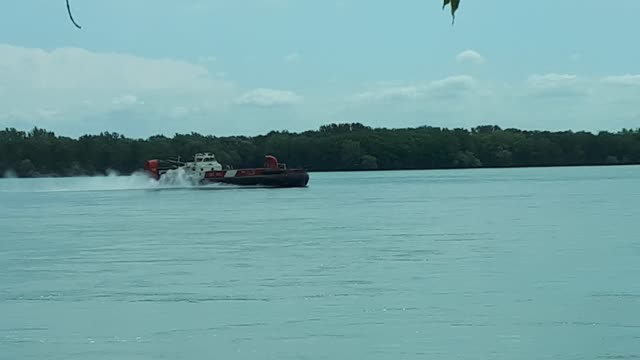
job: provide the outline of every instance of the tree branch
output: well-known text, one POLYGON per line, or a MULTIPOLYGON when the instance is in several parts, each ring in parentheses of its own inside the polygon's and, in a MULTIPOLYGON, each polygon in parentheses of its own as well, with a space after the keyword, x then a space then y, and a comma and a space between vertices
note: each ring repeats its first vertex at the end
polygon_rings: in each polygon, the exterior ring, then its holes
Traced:
POLYGON ((73 24, 79 29, 81 29, 81 26, 76 23, 72 15, 70 7, 69 0, 66 0, 66 3, 68 14, 73 24))

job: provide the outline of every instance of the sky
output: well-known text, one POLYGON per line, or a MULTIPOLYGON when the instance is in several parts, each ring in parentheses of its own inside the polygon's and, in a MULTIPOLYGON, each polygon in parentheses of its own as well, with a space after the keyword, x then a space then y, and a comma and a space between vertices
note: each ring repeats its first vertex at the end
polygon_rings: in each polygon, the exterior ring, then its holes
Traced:
POLYGON ((614 131, 640 127, 640 47, 636 38, 640 31, 640 0, 596 0, 559 2, 555 0, 519 1, 517 7, 504 7, 502 0, 462 0, 454 25, 448 8, 443 10, 441 0, 372 1, 368 0, 70 0, 74 18, 83 28, 76 29, 67 16, 65 0, 19 0, 0 4, 0 126, 29 130, 35 126, 73 137, 104 131, 116 132, 133 137, 194 132, 217 135, 256 135, 274 130, 303 131, 331 123, 358 122, 369 126, 389 128, 431 126, 468 128, 488 124, 534 130, 614 131))

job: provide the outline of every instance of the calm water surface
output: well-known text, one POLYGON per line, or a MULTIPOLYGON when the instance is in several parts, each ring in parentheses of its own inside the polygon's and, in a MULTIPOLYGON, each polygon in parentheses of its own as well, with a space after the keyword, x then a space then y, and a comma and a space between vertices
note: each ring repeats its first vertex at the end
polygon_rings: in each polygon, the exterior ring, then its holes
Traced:
POLYGON ((245 189, 216 187, 206 190, 184 187, 157 188, 140 176, 61 179, 0 179, 0 359, 537 359, 640 359, 640 167, 578 168, 346 173, 312 174, 308 189, 245 189))

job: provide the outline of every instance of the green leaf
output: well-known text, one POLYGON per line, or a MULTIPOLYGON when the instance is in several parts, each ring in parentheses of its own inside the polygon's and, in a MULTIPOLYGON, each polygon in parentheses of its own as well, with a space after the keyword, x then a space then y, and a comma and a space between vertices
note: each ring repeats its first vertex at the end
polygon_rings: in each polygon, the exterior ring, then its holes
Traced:
POLYGON ((443 5, 443 9, 448 5, 452 6, 451 7, 452 21, 452 25, 455 21, 455 13, 458 9, 459 8, 460 0, 444 0, 443 5))

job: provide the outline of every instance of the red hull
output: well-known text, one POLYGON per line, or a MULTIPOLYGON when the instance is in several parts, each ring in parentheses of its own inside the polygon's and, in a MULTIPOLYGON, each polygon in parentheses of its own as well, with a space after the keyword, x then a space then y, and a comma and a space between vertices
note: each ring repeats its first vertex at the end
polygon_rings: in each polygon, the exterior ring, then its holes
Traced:
POLYGON ((259 186, 282 187, 306 187, 309 180, 309 175, 305 170, 299 169, 283 169, 261 168, 255 168, 253 169, 221 170, 207 172, 201 183, 205 184, 210 183, 222 183, 246 186, 259 186))

